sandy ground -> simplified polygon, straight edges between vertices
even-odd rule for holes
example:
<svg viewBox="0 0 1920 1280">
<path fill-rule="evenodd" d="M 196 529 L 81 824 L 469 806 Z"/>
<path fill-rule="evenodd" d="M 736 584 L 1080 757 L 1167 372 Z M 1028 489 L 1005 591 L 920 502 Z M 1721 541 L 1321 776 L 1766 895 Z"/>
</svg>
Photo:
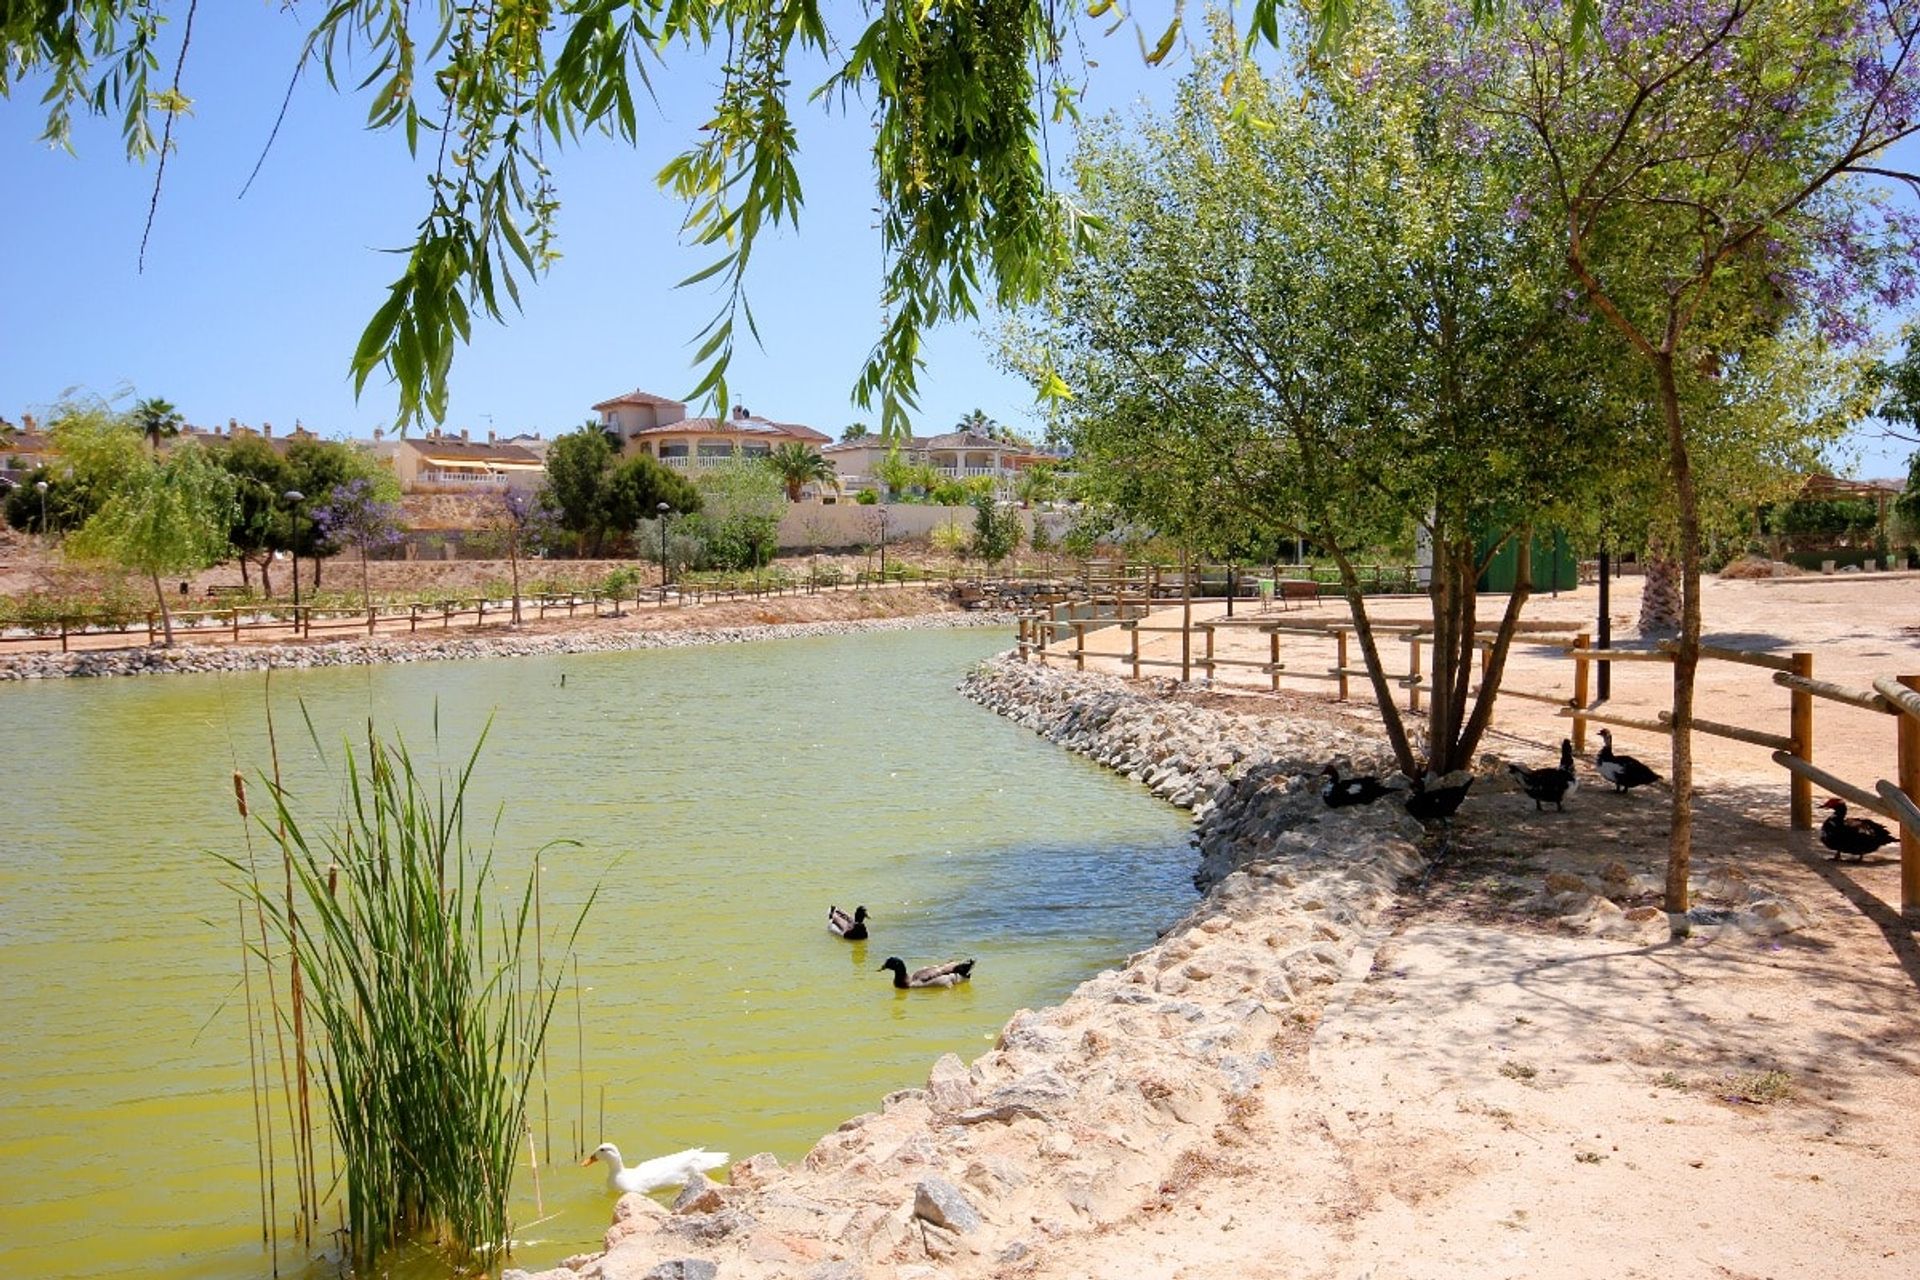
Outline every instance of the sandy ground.
<svg viewBox="0 0 1920 1280">
<path fill-rule="evenodd" d="M 1800 900 L 1815 919 L 1811 929 L 1774 940 L 1707 928 L 1683 944 L 1602 941 L 1538 924 L 1511 907 L 1550 870 L 1595 872 L 1606 859 L 1657 875 L 1664 841 L 1664 814 L 1652 797 L 1582 794 L 1566 814 L 1534 814 L 1513 796 L 1475 797 L 1463 810 L 1453 850 L 1324 1013 L 1305 1056 L 1288 1058 L 1262 1085 L 1260 1118 L 1223 1173 L 1170 1195 L 1049 1264 L 1044 1275 L 1142 1280 L 1222 1276 L 1389 1280 L 1454 1277 L 1910 1277 L 1920 1268 L 1920 1207 L 1910 1194 L 1920 1140 L 1920 952 L 1884 902 L 1898 892 L 1891 858 L 1837 869 L 1807 837 L 1750 820 L 1742 806 L 1768 796 L 1734 789 L 1703 805 L 1699 845 L 1716 862 Z"/>
<path fill-rule="evenodd" d="M 1866 689 L 1874 677 L 1920 673 L 1920 573 L 1815 576 L 1770 580 L 1707 579 L 1702 592 L 1706 643 L 1784 655 L 1811 651 L 1815 678 Z M 1817 703 L 1814 760 L 1842 777 L 1867 785 L 1893 770 L 1893 718 L 1823 700 Z M 1696 706 L 1698 716 L 1787 736 L 1788 692 L 1773 683 L 1769 670 L 1710 660 L 1700 668 Z M 1543 764 L 1572 726 L 1542 702 L 1503 698 L 1484 749 Z M 1666 664 L 1616 663 L 1608 711 L 1651 720 L 1671 703 L 1671 673 Z M 1528 644 L 1523 638 L 1515 643 L 1503 687 L 1571 698 L 1574 666 L 1556 645 Z M 1780 782 L 1784 777 L 1763 747 L 1696 735 L 1696 768 L 1711 776 Z M 1598 589 L 1591 586 L 1530 600 L 1523 616 L 1529 622 L 1562 622 L 1594 630 Z M 1634 647 L 1641 579 L 1616 579 L 1610 604 L 1615 648 Z M 1335 665 L 1332 641 L 1285 634 L 1280 659 L 1295 671 L 1319 673 Z M 1277 621 L 1350 619 L 1344 601 L 1328 600 L 1313 608 L 1259 610 L 1241 602 L 1235 616 Z M 1215 656 L 1264 661 L 1270 656 L 1267 637 L 1254 630 L 1219 630 Z M 1659 770 L 1668 749 L 1666 738 L 1631 729 L 1615 730 L 1616 750 L 1640 756 Z M 1124 674 L 1128 637 L 1116 630 L 1089 633 L 1088 652 L 1113 656 L 1086 666 Z M 1376 623 L 1429 621 L 1425 598 L 1382 599 L 1371 609 Z M 1215 687 L 1265 688 L 1268 676 L 1248 668 L 1220 667 Z M 1141 635 L 1142 656 L 1179 659 L 1181 637 L 1171 634 Z M 1281 673 L 1281 689 L 1329 699 L 1334 686 Z M 1382 657 L 1390 671 L 1406 672 L 1407 644 L 1383 640 Z M 1482 620 L 1497 620 L 1506 598 L 1487 595 L 1478 604 Z M 1355 678 L 1350 693 L 1361 715 L 1372 698 L 1363 680 Z M 1221 618 L 1224 603 L 1195 604 L 1196 620 Z M 1178 624 L 1178 606 L 1155 613 L 1153 625 Z M 1600 746 L 1592 727 L 1587 745 L 1589 754 Z M 1422 651 L 1423 671 L 1431 672 L 1431 653 Z M 1356 642 L 1348 661 L 1361 664 Z M 1150 670 L 1163 676 L 1176 669 L 1162 666 Z"/>
</svg>

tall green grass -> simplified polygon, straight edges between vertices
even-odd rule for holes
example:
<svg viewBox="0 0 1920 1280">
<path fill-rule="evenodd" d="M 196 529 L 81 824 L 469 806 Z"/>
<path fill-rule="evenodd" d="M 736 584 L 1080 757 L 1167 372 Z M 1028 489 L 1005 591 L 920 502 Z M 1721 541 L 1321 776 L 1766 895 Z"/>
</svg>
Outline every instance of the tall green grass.
<svg viewBox="0 0 1920 1280">
<path fill-rule="evenodd" d="M 538 861 L 518 890 L 504 890 L 494 873 L 492 851 L 473 848 L 466 835 L 468 789 L 486 734 L 456 773 L 422 776 L 403 744 L 386 744 L 370 730 L 364 755 L 346 752 L 344 803 L 336 820 L 309 825 L 284 787 L 270 781 L 271 806 L 254 817 L 281 856 L 284 885 L 263 884 L 252 858 L 228 863 L 243 874 L 240 888 L 273 944 L 260 952 L 272 975 L 272 951 L 286 955 L 289 983 L 268 982 L 273 1019 L 296 1028 L 294 1076 L 304 1097 L 308 1070 L 319 1077 L 337 1171 L 334 1187 L 350 1263 L 368 1269 L 400 1243 L 432 1242 L 458 1266 L 486 1265 L 504 1254 L 511 1237 L 509 1200 L 517 1154 L 527 1148 L 528 1102 L 569 953 L 593 898 L 583 906 L 557 952 L 539 938 Z M 297 1169 L 314 1170 L 314 1129 L 289 1107 Z M 321 1217 L 320 1191 L 310 1172 L 301 1181 L 301 1217 L 309 1226 Z"/>
</svg>

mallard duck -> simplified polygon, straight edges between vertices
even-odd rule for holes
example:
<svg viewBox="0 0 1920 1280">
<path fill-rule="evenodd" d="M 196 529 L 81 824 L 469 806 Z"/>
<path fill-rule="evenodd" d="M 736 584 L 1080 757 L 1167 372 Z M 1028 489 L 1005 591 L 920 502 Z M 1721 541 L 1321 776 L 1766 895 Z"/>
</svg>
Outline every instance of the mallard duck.
<svg viewBox="0 0 1920 1280">
<path fill-rule="evenodd" d="M 1614 754 L 1612 747 L 1612 734 L 1603 727 L 1599 732 L 1603 745 L 1596 759 L 1596 769 L 1604 779 L 1613 785 L 1617 794 L 1623 794 L 1636 787 L 1647 785 L 1660 780 L 1658 774 L 1634 757 Z"/>
<path fill-rule="evenodd" d="M 1404 806 L 1409 815 L 1423 822 L 1450 819 L 1460 807 L 1473 783 L 1472 775 L 1464 781 L 1450 786 L 1429 787 L 1424 777 L 1414 779 L 1412 793 L 1405 799 Z"/>
<path fill-rule="evenodd" d="M 1859 862 L 1867 855 L 1898 838 L 1882 824 L 1874 819 L 1847 816 L 1847 803 L 1837 798 L 1828 798 L 1820 807 L 1834 811 L 1819 828 L 1822 845 L 1833 851 L 1833 860 L 1837 862 L 1843 854 L 1850 854 Z"/>
<path fill-rule="evenodd" d="M 835 905 L 830 905 L 828 916 L 828 927 L 835 935 L 850 941 L 863 941 L 868 939 L 869 935 L 866 923 L 868 912 L 864 905 L 857 906 L 855 912 L 850 916 Z"/>
<path fill-rule="evenodd" d="M 975 963 L 973 959 L 954 961 L 922 968 L 909 973 L 902 959 L 890 956 L 879 970 L 892 970 L 894 987 L 898 989 L 931 988 L 948 988 L 968 980 Z"/>
<path fill-rule="evenodd" d="M 645 1193 L 682 1185 L 695 1174 L 710 1171 L 729 1163 L 729 1153 L 694 1148 L 645 1161 L 631 1168 L 624 1167 L 618 1147 L 610 1143 L 603 1143 L 581 1163 L 583 1167 L 602 1160 L 608 1164 L 608 1185 L 617 1191 Z"/>
<path fill-rule="evenodd" d="M 1524 794 L 1536 801 L 1536 812 L 1540 812 L 1545 803 L 1554 803 L 1557 810 L 1564 810 L 1564 799 L 1578 788 L 1571 739 L 1562 740 L 1559 766 L 1530 769 L 1517 764 L 1509 764 L 1509 771 L 1518 781 Z"/>
<path fill-rule="evenodd" d="M 1326 779 L 1321 789 L 1321 797 L 1329 807 L 1338 808 L 1370 804 L 1389 790 L 1378 778 L 1367 775 L 1355 776 L 1342 780 L 1336 765 L 1328 764 L 1322 772 Z"/>
</svg>

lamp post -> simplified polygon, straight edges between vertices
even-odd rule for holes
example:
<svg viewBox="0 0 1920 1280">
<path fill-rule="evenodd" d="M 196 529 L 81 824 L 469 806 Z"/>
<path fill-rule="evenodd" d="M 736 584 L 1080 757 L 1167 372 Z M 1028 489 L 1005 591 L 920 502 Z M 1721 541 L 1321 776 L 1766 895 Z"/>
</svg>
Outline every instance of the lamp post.
<svg viewBox="0 0 1920 1280">
<path fill-rule="evenodd" d="M 40 504 L 41 525 L 39 532 L 43 538 L 48 535 L 47 519 L 46 496 L 49 489 L 49 482 L 43 479 L 35 483 L 35 488 L 39 494 Z"/>
<path fill-rule="evenodd" d="M 668 517 L 671 511 L 671 505 L 665 501 L 658 503 L 656 508 L 660 525 L 661 549 L 661 574 L 660 599 L 661 607 L 665 606 L 669 570 L 668 555 Z"/>
<path fill-rule="evenodd" d="M 886 580 L 886 536 L 888 516 L 887 509 L 883 502 L 876 507 L 878 517 L 879 539 L 879 570 L 882 586 Z"/>
<path fill-rule="evenodd" d="M 304 500 L 305 495 L 297 489 L 290 489 L 281 496 L 293 506 L 290 515 L 290 543 L 292 554 L 292 571 L 294 624 L 297 635 L 299 631 L 299 593 L 300 587 L 298 569 L 298 504 Z"/>
</svg>

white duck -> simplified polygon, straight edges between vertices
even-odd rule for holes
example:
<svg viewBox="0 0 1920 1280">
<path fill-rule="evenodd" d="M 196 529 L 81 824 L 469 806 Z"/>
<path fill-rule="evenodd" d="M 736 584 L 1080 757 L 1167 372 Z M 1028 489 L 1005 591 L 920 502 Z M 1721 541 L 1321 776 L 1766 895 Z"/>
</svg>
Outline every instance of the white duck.
<svg viewBox="0 0 1920 1280">
<path fill-rule="evenodd" d="M 603 1143 L 581 1163 L 583 1167 L 603 1159 L 608 1165 L 608 1185 L 617 1191 L 645 1193 L 681 1185 L 694 1175 L 721 1167 L 729 1161 L 728 1153 L 695 1148 L 645 1161 L 631 1168 L 625 1167 L 618 1148 L 610 1143 Z"/>
</svg>

